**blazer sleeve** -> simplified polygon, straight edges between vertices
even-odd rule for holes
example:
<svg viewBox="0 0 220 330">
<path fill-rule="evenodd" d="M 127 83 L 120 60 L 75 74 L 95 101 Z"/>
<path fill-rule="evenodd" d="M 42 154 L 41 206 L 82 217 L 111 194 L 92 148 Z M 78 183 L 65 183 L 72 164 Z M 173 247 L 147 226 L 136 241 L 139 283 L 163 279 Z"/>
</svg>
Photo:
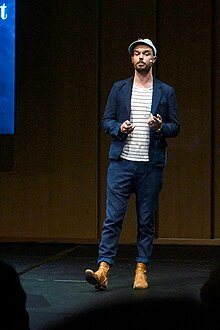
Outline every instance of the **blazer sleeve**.
<svg viewBox="0 0 220 330">
<path fill-rule="evenodd" d="M 157 112 L 158 113 L 162 116 L 163 123 L 162 125 L 162 129 L 160 133 L 154 132 L 155 136 L 160 137 L 166 138 L 175 137 L 179 134 L 180 128 L 180 126 L 178 108 L 175 91 L 173 87 L 166 85 L 164 92 L 161 94 L 163 95 L 158 105 Z"/>
<path fill-rule="evenodd" d="M 104 130 L 105 133 L 110 135 L 113 139 L 124 140 L 126 136 L 120 130 L 121 125 L 123 121 L 119 114 L 120 113 L 118 104 L 117 99 L 119 91 L 119 87 L 117 83 L 114 83 L 112 87 L 108 96 L 104 113 L 102 120 L 102 126 Z"/>
</svg>

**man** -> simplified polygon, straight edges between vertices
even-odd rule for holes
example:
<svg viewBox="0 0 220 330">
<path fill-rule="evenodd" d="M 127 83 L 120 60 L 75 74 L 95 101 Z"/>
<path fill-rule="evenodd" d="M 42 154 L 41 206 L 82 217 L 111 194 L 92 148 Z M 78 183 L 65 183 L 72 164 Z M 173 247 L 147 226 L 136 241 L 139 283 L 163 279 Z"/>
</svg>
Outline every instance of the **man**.
<svg viewBox="0 0 220 330">
<path fill-rule="evenodd" d="M 164 168 L 166 163 L 167 138 L 176 137 L 180 128 L 177 103 L 174 88 L 153 77 L 152 68 L 157 58 L 157 50 L 151 39 L 138 39 L 130 44 L 128 49 L 134 69 L 134 75 L 127 79 L 116 82 L 113 86 L 108 97 L 102 123 L 105 133 L 110 134 L 112 140 L 109 152 L 110 161 L 108 170 L 107 183 L 106 216 L 99 245 L 98 261 L 98 270 L 94 273 L 90 268 L 85 271 L 86 280 L 98 290 L 106 289 L 108 284 L 109 269 L 113 264 L 116 255 L 123 222 L 129 199 L 134 192 L 136 199 L 137 227 L 137 250 L 135 275 L 133 289 L 144 289 L 148 288 L 147 267 L 151 258 L 154 236 L 155 215 L 163 179 Z"/>
</svg>

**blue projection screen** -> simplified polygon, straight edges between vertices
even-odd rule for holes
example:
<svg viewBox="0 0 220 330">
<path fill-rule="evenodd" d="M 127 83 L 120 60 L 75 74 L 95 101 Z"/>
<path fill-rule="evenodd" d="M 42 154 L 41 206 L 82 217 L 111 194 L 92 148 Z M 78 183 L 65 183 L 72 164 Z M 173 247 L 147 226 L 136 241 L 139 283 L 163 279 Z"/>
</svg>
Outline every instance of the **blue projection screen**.
<svg viewBox="0 0 220 330">
<path fill-rule="evenodd" d="M 15 0 L 10 0 L 3 2 L 0 1 L 0 58 L 1 56 L 0 65 L 0 134 L 14 134 L 15 126 Z"/>
</svg>

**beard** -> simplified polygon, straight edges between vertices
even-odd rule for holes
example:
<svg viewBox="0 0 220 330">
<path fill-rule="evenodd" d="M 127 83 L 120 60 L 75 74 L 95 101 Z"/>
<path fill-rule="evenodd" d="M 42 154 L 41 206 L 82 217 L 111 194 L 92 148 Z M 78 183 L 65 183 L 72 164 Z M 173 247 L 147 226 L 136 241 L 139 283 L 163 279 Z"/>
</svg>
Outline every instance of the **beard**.
<svg viewBox="0 0 220 330">
<path fill-rule="evenodd" d="M 138 73 L 145 74 L 149 73 L 149 72 L 151 68 L 150 66 L 142 67 L 140 67 L 136 66 L 135 68 Z"/>
<path fill-rule="evenodd" d="M 138 62 L 134 67 L 137 72 L 142 74 L 146 74 L 149 73 L 150 69 L 151 69 L 151 65 L 146 65 L 146 63 L 142 62 Z M 141 63 L 145 64 L 141 66 L 138 65 Z"/>
</svg>

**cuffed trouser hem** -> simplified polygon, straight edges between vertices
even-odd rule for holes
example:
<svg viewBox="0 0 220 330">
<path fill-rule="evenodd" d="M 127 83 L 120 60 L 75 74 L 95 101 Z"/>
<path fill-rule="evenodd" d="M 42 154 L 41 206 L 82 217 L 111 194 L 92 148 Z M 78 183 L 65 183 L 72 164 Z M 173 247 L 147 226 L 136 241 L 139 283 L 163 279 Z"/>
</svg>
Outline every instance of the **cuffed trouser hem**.
<svg viewBox="0 0 220 330">
<path fill-rule="evenodd" d="M 105 262 L 109 264 L 109 266 L 112 266 L 113 264 L 113 260 L 110 258 L 104 257 L 100 257 L 97 262 L 99 265 L 101 261 L 102 262 Z"/>
<path fill-rule="evenodd" d="M 150 260 L 149 259 L 137 257 L 136 260 L 137 263 L 143 263 L 147 265 L 149 264 Z"/>
</svg>

